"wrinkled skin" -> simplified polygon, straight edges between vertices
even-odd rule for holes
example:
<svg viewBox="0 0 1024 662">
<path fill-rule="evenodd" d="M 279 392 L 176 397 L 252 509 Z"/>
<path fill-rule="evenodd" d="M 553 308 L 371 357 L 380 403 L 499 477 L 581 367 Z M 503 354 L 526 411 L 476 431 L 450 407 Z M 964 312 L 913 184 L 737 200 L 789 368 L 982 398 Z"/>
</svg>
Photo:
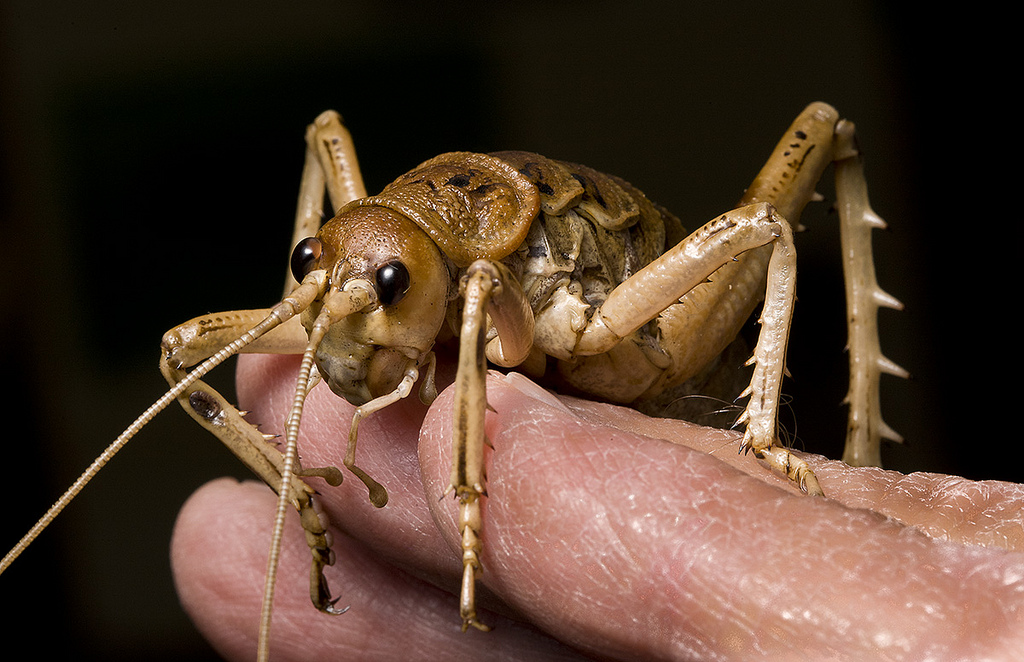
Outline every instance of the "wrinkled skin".
<svg viewBox="0 0 1024 662">
<path fill-rule="evenodd" d="M 308 552 L 296 521 L 287 529 L 272 629 L 272 659 L 434 660 L 717 659 L 1010 659 L 1024 648 L 1024 485 L 853 468 L 808 456 L 830 499 L 807 498 L 749 458 L 736 455 L 739 435 L 669 420 L 649 419 L 627 408 L 554 397 L 519 376 L 488 378 L 488 435 L 493 444 L 485 506 L 482 607 L 493 632 L 460 632 L 456 593 L 460 575 L 454 497 L 441 498 L 449 477 L 451 388 L 428 409 L 412 398 L 366 419 L 360 427 L 359 464 L 388 488 L 392 499 L 381 511 L 372 507 L 360 482 L 349 478 L 337 489 L 312 480 L 334 525 L 337 563 L 327 574 L 345 615 L 318 613 L 308 602 Z M 252 659 L 275 497 L 264 485 L 222 479 L 204 486 L 187 502 L 176 525 L 171 556 L 182 602 L 205 636 L 229 659 Z M 239 366 L 240 403 L 267 432 L 286 416 L 297 363 L 296 357 L 246 356 Z M 299 446 L 304 465 L 340 464 L 352 408 L 320 384 L 307 404 Z"/>
</svg>

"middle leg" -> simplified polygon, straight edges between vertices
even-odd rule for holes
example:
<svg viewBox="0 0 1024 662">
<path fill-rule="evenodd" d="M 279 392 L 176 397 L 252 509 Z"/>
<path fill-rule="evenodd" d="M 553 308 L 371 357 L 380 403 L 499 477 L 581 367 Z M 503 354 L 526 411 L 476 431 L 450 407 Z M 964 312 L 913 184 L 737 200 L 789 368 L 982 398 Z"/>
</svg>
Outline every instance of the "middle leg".
<svg viewBox="0 0 1024 662">
<path fill-rule="evenodd" d="M 763 274 L 757 260 L 767 258 L 767 284 L 759 337 L 750 361 L 754 371 L 749 385 L 742 395 L 750 398 L 738 422 L 746 424 L 741 450 L 751 451 L 812 495 L 823 493 L 809 466 L 779 445 L 776 434 L 779 399 L 795 293 L 796 258 L 790 225 L 770 204 L 760 203 L 733 210 L 702 227 L 615 289 L 595 313 L 572 351 L 578 357 L 574 371 L 575 385 L 586 390 L 585 371 L 577 368 L 588 361 L 585 357 L 605 354 L 652 319 L 670 322 L 686 317 L 686 307 L 695 305 L 690 295 L 721 270 L 744 269 Z M 662 331 L 662 347 L 674 360 L 662 378 L 685 380 L 687 371 L 698 372 L 703 363 L 686 365 L 678 359 L 692 351 L 693 346 L 703 346 L 712 357 L 736 335 L 725 326 L 741 324 L 750 310 L 732 309 L 731 299 L 700 301 L 697 306 L 703 314 L 723 317 L 722 327 L 689 328 L 667 324 Z M 656 381 L 649 386 L 648 393 L 664 386 Z M 756 303 L 758 297 L 739 297 Z M 747 281 L 738 277 L 729 282 L 742 283 Z M 748 281 L 763 283 L 759 277 Z"/>
</svg>

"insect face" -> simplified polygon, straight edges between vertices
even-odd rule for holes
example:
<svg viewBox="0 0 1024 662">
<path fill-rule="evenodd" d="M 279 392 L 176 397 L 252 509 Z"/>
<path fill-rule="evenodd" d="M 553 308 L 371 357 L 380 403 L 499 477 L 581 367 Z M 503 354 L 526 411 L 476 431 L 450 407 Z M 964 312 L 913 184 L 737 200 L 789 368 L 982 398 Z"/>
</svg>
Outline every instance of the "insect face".
<svg viewBox="0 0 1024 662">
<path fill-rule="evenodd" d="M 304 240 L 296 248 L 291 262 L 297 278 L 315 269 L 325 269 L 330 276 L 330 291 L 342 290 L 355 279 L 363 280 L 375 290 L 377 301 L 371 307 L 333 323 L 315 355 L 318 369 L 333 391 L 357 406 L 395 389 L 410 365 L 415 365 L 431 348 L 444 319 L 451 279 L 438 248 L 417 225 L 394 211 L 380 207 L 356 207 L 343 211 L 322 227 L 316 238 Z M 309 328 L 323 305 L 319 300 L 303 316 L 303 323 Z"/>
</svg>

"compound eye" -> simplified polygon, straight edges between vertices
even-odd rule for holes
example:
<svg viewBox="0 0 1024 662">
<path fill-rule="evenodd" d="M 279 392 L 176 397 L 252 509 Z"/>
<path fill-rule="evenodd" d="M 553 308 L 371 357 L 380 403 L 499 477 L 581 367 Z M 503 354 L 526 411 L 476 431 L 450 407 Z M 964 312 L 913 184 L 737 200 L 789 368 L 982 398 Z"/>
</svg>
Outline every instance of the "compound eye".
<svg viewBox="0 0 1024 662">
<path fill-rule="evenodd" d="M 290 266 L 292 274 L 296 281 L 301 282 L 305 276 L 315 269 L 318 265 L 319 260 L 322 254 L 322 244 L 316 237 L 309 237 L 300 241 L 296 246 L 291 257 Z"/>
<path fill-rule="evenodd" d="M 375 276 L 378 299 L 383 305 L 392 305 L 398 303 L 407 292 L 410 286 L 410 276 L 407 268 L 401 261 L 393 260 L 378 268 Z"/>
</svg>

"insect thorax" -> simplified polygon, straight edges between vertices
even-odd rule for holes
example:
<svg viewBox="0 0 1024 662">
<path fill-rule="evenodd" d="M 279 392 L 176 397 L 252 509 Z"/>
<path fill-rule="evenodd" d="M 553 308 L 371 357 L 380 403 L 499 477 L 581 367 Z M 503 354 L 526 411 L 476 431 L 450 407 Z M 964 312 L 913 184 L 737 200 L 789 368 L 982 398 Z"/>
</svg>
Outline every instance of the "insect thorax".
<svg viewBox="0 0 1024 662">
<path fill-rule="evenodd" d="M 534 345 L 548 355 L 564 361 L 558 370 L 572 387 L 612 400 L 632 401 L 642 383 L 665 368 L 669 360 L 658 344 L 656 320 L 642 327 L 606 358 L 588 360 L 592 366 L 596 361 L 624 359 L 631 364 L 639 360 L 638 381 L 633 385 L 609 369 L 607 381 L 590 375 L 582 380 L 573 378 L 575 359 L 573 352 L 579 334 L 611 291 L 686 235 L 677 218 L 657 206 L 627 182 L 580 165 L 561 162 L 525 152 L 505 152 L 494 155 L 513 164 L 539 189 L 541 208 L 520 248 L 503 260 L 519 277 L 536 318 Z"/>
</svg>

